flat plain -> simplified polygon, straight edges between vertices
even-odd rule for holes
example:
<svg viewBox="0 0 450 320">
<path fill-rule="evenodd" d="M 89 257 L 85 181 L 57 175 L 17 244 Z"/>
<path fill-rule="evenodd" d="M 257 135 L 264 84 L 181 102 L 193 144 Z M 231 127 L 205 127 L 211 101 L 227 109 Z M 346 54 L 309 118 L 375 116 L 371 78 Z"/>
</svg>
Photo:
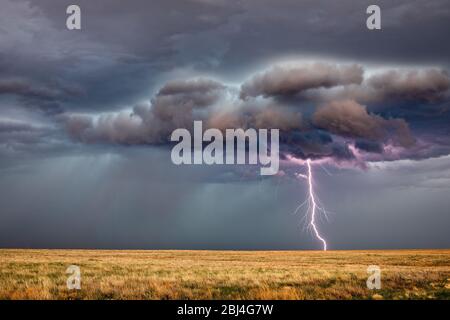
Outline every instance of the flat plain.
<svg viewBox="0 0 450 320">
<path fill-rule="evenodd" d="M 0 299 L 450 299 L 450 250 L 387 250 L 353 251 L 216 251 L 170 250 L 84 250 L 0 249 Z M 381 271 L 381 290 L 371 290 L 367 288 L 366 281 L 369 275 L 367 269 L 369 265 L 378 265 Z M 68 290 L 66 283 L 69 276 L 66 272 L 69 265 L 79 266 L 81 273 L 81 290 Z"/>
</svg>

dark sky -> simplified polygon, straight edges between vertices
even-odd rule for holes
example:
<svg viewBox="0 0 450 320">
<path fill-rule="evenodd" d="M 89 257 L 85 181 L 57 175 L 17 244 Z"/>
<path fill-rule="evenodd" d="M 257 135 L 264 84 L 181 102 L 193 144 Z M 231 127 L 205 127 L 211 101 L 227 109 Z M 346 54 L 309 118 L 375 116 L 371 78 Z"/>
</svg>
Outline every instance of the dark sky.
<svg viewBox="0 0 450 320">
<path fill-rule="evenodd" d="M 321 249 L 304 218 L 305 212 L 295 210 L 307 195 L 306 180 L 296 178 L 296 173 L 306 173 L 302 160 L 313 159 L 316 192 L 330 216 L 317 222 L 331 249 L 398 248 L 448 248 L 450 244 L 450 41 L 450 4 L 448 0 L 406 1 L 193 0 L 177 1 L 0 0 L 0 247 L 247 249 Z M 260 177 L 258 168 L 243 166 L 175 166 L 170 159 L 169 135 L 175 128 L 191 128 L 193 120 L 201 120 L 211 128 L 279 128 L 282 163 L 278 176 Z M 82 30 L 66 30 L 66 7 L 74 2 L 82 8 Z M 382 30 L 370 31 L 366 28 L 366 7 L 372 3 L 381 6 Z"/>
</svg>

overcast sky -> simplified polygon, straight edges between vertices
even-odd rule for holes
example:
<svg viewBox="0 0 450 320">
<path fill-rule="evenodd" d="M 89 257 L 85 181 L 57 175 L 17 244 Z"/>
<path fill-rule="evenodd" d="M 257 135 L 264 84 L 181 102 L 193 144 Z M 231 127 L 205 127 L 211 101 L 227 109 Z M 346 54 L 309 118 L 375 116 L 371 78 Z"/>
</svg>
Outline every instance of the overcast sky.
<svg viewBox="0 0 450 320">
<path fill-rule="evenodd" d="M 317 196 L 330 215 L 318 219 L 318 227 L 332 249 L 411 248 L 448 248 L 450 244 L 450 42 L 450 7 L 448 0 L 406 1 L 193 0 L 177 1 L 0 0 L 0 247 L 244 249 L 321 249 L 321 244 L 313 235 L 302 210 L 294 212 L 307 196 L 307 181 L 297 176 L 306 173 L 304 160 L 311 158 Z M 192 129 L 193 120 L 201 120 L 208 128 L 280 128 L 280 174 L 262 178 L 256 166 L 175 166 L 170 159 L 170 133 L 177 128 Z M 366 6 L 376 3 L 381 7 L 381 30 L 371 31 L 366 28 Z M 81 7 L 82 30 L 66 29 L 66 7 L 75 3 Z"/>
</svg>

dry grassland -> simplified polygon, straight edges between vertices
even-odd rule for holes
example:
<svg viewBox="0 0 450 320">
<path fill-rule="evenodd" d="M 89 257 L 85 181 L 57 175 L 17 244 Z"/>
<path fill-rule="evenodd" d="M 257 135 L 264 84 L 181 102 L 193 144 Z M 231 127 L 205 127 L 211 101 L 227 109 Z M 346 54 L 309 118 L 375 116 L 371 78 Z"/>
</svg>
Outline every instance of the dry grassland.
<svg viewBox="0 0 450 320">
<path fill-rule="evenodd" d="M 450 299 L 450 250 L 334 251 L 166 251 L 130 250 L 40 250 L 0 249 L 0 299 Z M 378 265 L 382 272 L 382 289 L 376 291 L 368 290 L 366 285 L 368 265 Z M 67 277 L 66 268 L 73 264 L 81 267 L 81 290 L 68 290 L 66 284 Z"/>
</svg>

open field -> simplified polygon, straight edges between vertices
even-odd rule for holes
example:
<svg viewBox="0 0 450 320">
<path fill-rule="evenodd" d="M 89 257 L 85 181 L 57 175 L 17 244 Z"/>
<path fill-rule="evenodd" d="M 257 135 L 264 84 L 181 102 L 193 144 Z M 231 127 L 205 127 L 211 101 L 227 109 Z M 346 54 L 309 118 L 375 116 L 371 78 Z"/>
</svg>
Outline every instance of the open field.
<svg viewBox="0 0 450 320">
<path fill-rule="evenodd" d="M 0 249 L 0 299 L 374 299 L 450 299 L 450 250 L 342 251 L 207 251 L 85 250 L 30 250 Z M 374 291 L 366 288 L 367 270 L 368 265 L 378 265 L 382 272 L 382 289 Z M 73 264 L 81 267 L 81 290 L 68 290 L 66 284 L 67 277 L 66 268 Z"/>
</svg>

